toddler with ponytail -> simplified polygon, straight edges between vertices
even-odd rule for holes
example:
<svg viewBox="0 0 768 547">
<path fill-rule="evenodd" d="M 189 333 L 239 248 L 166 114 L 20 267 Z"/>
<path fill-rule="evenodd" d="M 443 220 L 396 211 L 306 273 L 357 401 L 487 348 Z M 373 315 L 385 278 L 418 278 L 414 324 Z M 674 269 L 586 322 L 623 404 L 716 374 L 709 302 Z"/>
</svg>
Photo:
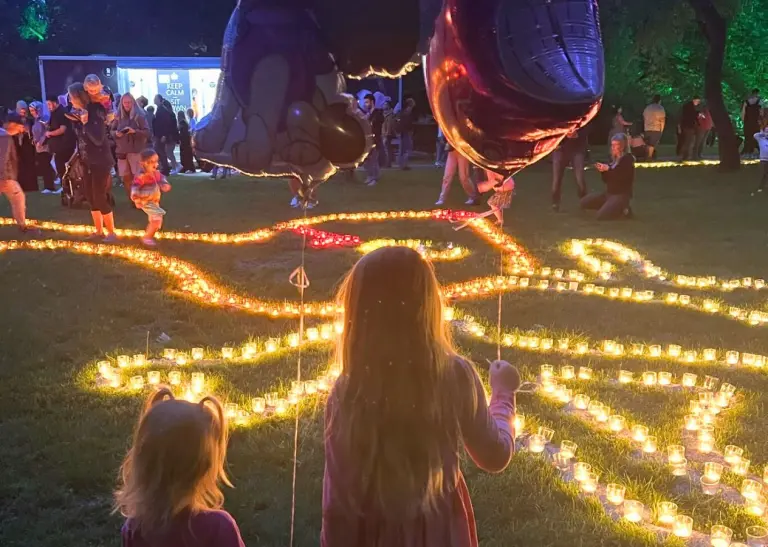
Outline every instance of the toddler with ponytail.
<svg viewBox="0 0 768 547">
<path fill-rule="evenodd" d="M 221 510 L 224 499 L 219 483 L 231 486 L 224 469 L 228 438 L 227 424 L 221 403 L 213 397 L 206 397 L 197 404 L 175 399 L 169 388 L 159 388 L 148 400 L 138 422 L 132 445 L 122 465 L 120 485 L 115 494 L 115 510 L 123 514 L 127 519 L 122 529 L 122 547 L 244 547 L 237 524 L 229 513 Z"/>
</svg>

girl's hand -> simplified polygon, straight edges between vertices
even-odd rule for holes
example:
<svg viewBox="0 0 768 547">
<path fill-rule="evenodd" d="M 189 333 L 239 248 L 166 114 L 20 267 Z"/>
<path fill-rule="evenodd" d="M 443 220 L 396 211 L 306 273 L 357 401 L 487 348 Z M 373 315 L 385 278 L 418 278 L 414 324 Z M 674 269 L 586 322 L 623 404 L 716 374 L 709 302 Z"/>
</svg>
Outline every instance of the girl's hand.
<svg viewBox="0 0 768 547">
<path fill-rule="evenodd" d="M 164 192 L 168 192 L 171 190 L 171 186 L 169 183 L 165 182 L 160 185 L 161 190 Z"/>
<path fill-rule="evenodd" d="M 608 170 L 608 165 L 607 165 L 603 163 L 597 163 L 596 162 L 595 167 L 599 172 L 604 172 Z"/>
<path fill-rule="evenodd" d="M 502 389 L 515 392 L 519 389 L 521 382 L 520 376 L 518 370 L 508 362 L 502 360 L 498 360 L 491 363 L 490 368 L 490 382 L 492 391 L 496 391 Z"/>
</svg>

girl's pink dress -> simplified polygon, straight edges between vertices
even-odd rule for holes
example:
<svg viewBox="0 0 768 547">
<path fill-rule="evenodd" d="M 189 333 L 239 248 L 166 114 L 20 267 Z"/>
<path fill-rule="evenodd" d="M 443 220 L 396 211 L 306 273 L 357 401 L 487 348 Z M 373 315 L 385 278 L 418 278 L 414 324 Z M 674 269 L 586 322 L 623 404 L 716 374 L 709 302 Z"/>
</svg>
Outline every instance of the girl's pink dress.
<svg viewBox="0 0 768 547">
<path fill-rule="evenodd" d="M 445 477 L 454 477 L 452 487 L 446 493 L 434 514 L 420 514 L 407 521 L 388 522 L 382 515 L 362 509 L 362 515 L 350 514 L 342 508 L 338 500 L 338 492 L 343 492 L 355 478 L 350 473 L 343 457 L 334 449 L 333 432 L 329 431 L 325 443 L 326 458 L 323 491 L 323 519 L 321 537 L 321 547 L 478 547 L 478 541 L 474 514 L 466 483 L 459 467 L 459 446 L 445 447 Z M 462 440 L 469 457 L 481 468 L 490 472 L 499 472 L 505 469 L 514 450 L 513 420 L 515 411 L 515 396 L 513 391 L 499 390 L 493 394 L 489 407 L 486 403 L 485 393 L 479 378 L 471 365 L 458 360 L 456 366 L 470 367 L 474 381 L 463 390 L 469 399 L 473 389 L 477 395 L 477 412 L 463 417 L 461 426 Z M 333 393 L 328 402 L 329 407 L 335 403 Z M 326 427 L 330 412 L 326 409 Z"/>
</svg>

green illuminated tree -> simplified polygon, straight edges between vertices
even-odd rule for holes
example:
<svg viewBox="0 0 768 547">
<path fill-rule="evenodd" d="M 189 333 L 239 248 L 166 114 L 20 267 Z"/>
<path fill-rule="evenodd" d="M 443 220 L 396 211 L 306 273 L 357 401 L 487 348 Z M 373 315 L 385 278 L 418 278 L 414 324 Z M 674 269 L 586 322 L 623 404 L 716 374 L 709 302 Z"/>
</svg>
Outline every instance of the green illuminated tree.
<svg viewBox="0 0 768 547">
<path fill-rule="evenodd" d="M 45 0 L 32 0 L 26 7 L 22 14 L 21 23 L 19 27 L 19 32 L 22 38 L 26 40 L 36 40 L 40 42 L 45 41 L 48 35 L 49 22 L 47 10 L 47 6 Z"/>
</svg>

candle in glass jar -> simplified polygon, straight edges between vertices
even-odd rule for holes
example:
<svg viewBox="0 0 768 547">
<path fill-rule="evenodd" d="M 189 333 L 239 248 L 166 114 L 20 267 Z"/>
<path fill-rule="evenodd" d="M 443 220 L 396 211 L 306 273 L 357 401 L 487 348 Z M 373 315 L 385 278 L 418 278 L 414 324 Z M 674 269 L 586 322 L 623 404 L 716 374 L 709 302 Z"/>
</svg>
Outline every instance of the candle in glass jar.
<svg viewBox="0 0 768 547">
<path fill-rule="evenodd" d="M 305 391 L 307 395 L 313 395 L 317 393 L 318 389 L 318 385 L 317 381 L 313 380 L 308 380 L 310 381 L 306 381 L 304 387 L 305 387 Z"/>
<path fill-rule="evenodd" d="M 648 371 L 643 373 L 642 378 L 643 384 L 646 386 L 652 386 L 656 385 L 657 381 L 657 377 L 655 372 Z"/>
<path fill-rule="evenodd" d="M 703 386 L 704 390 L 713 391 L 718 387 L 720 379 L 712 376 L 706 375 L 704 379 Z"/>
<path fill-rule="evenodd" d="M 671 445 L 667 447 L 667 451 L 668 461 L 670 464 L 674 463 L 678 463 L 685 459 L 685 447 L 681 445 Z"/>
<path fill-rule="evenodd" d="M 578 446 L 575 442 L 568 440 L 563 440 L 560 444 L 560 449 L 559 453 L 563 454 L 564 457 L 573 458 L 577 450 Z"/>
<path fill-rule="evenodd" d="M 658 384 L 663 386 L 667 386 L 671 384 L 672 382 L 672 374 L 669 372 L 659 372 L 658 375 Z"/>
<path fill-rule="evenodd" d="M 691 299 L 690 295 L 688 295 L 682 294 L 684 295 L 680 295 L 678 300 L 681 305 L 686 305 L 686 306 L 690 304 Z"/>
<path fill-rule="evenodd" d="M 331 325 L 321 325 L 320 330 L 320 338 L 324 340 L 330 340 L 332 336 L 333 330 L 333 329 Z"/>
<path fill-rule="evenodd" d="M 200 372 L 194 372 L 191 376 L 191 389 L 193 393 L 197 394 L 201 394 L 204 389 L 205 378 L 204 373 Z"/>
<path fill-rule="evenodd" d="M 734 365 L 738 364 L 739 360 L 739 352 L 735 351 L 728 351 L 726 354 L 726 363 L 729 365 Z"/>
<path fill-rule="evenodd" d="M 712 362 L 716 360 L 717 356 L 717 350 L 712 348 L 708 348 L 703 351 L 703 356 L 704 360 L 708 362 Z"/>
<path fill-rule="evenodd" d="M 595 416 L 596 421 L 600 423 L 604 423 L 608 421 L 611 411 L 610 407 L 602 404 Z"/>
<path fill-rule="evenodd" d="M 685 362 L 692 363 L 696 361 L 697 357 L 697 352 L 693 350 L 686 350 L 683 355 L 683 359 Z"/>
<path fill-rule="evenodd" d="M 109 377 L 110 387 L 115 388 L 119 388 L 121 384 L 121 379 L 120 375 L 116 374 Z"/>
<path fill-rule="evenodd" d="M 623 518 L 631 522 L 636 523 L 642 521 L 643 517 L 643 513 L 644 507 L 642 503 L 638 501 L 632 500 L 625 500 L 623 506 Z"/>
<path fill-rule="evenodd" d="M 557 343 L 559 352 L 560 351 L 568 351 L 568 350 L 570 346 L 570 339 L 566 338 L 560 338 Z"/>
<path fill-rule="evenodd" d="M 579 372 L 579 379 L 584 380 L 590 380 L 592 377 L 592 369 L 589 367 L 580 367 Z"/>
<path fill-rule="evenodd" d="M 565 388 L 563 387 L 560 392 L 559 394 L 559 398 L 560 402 L 566 404 L 570 402 L 571 400 L 573 391 L 571 389 Z"/>
<path fill-rule="evenodd" d="M 609 354 L 610 354 L 614 353 L 616 344 L 617 343 L 613 340 L 604 340 L 602 346 L 603 344 L 603 352 Z"/>
<path fill-rule="evenodd" d="M 546 441 L 544 437 L 538 434 L 532 434 L 529 438 L 529 443 L 528 447 L 530 452 L 536 454 L 542 453 L 545 448 Z"/>
<path fill-rule="evenodd" d="M 606 488 L 606 497 L 609 503 L 616 506 L 621 505 L 624 501 L 626 489 L 624 486 L 614 483 L 609 483 Z"/>
<path fill-rule="evenodd" d="M 721 477 L 724 467 L 722 464 L 715 462 L 706 462 L 704 465 L 704 476 L 710 479 L 719 480 Z"/>
<path fill-rule="evenodd" d="M 634 425 L 632 428 L 632 439 L 637 442 L 643 443 L 647 439 L 648 433 L 648 427 L 643 425 Z"/>
<path fill-rule="evenodd" d="M 542 380 L 547 380 L 552 378 L 553 376 L 553 366 L 548 364 L 543 364 L 540 368 L 540 375 Z"/>
<path fill-rule="evenodd" d="M 676 293 L 668 293 L 665 295 L 665 299 L 668 304 L 673 304 L 677 303 L 679 295 Z"/>
<path fill-rule="evenodd" d="M 685 373 L 683 376 L 682 381 L 682 385 L 685 387 L 693 387 L 696 385 L 697 375 L 689 373 Z"/>
<path fill-rule="evenodd" d="M 159 371 L 150 371 L 147 373 L 148 383 L 148 384 L 152 385 L 156 385 L 160 384 L 161 376 Z"/>
<path fill-rule="evenodd" d="M 175 359 L 176 351 L 175 349 L 171 348 L 165 348 L 163 352 L 163 357 L 164 359 L 173 360 Z"/>
<path fill-rule="evenodd" d="M 651 345 L 649 348 L 649 355 L 652 357 L 660 357 L 661 355 L 661 346 L 659 345 Z"/>
<path fill-rule="evenodd" d="M 716 394 L 713 402 L 717 407 L 722 408 L 727 408 L 730 402 L 730 398 L 727 393 L 721 391 Z"/>
<path fill-rule="evenodd" d="M 204 349 L 199 347 L 195 347 L 197 348 L 192 348 L 191 352 L 191 356 L 192 360 L 198 361 L 203 359 L 204 357 Z"/>
<path fill-rule="evenodd" d="M 146 365 L 147 360 L 145 355 L 143 354 L 134 354 L 132 360 L 133 366 L 138 367 L 142 367 Z"/>
<path fill-rule="evenodd" d="M 672 502 L 661 502 L 658 507 L 658 516 L 657 518 L 658 522 L 666 525 L 673 524 L 677 515 L 678 508 L 676 504 Z"/>
<path fill-rule="evenodd" d="M 520 436 L 523 432 L 525 425 L 525 415 L 520 412 L 516 412 L 514 419 L 514 427 L 516 436 Z"/>
<path fill-rule="evenodd" d="M 631 346 L 631 353 L 634 355 L 643 355 L 644 351 L 644 345 L 640 343 L 633 343 Z"/>
<path fill-rule="evenodd" d="M 668 353 L 669 357 L 674 358 L 678 358 L 681 356 L 682 350 L 681 345 L 672 344 L 668 346 Z"/>
<path fill-rule="evenodd" d="M 234 347 L 224 346 L 221 351 L 222 357 L 223 359 L 230 360 L 234 358 Z"/>
<path fill-rule="evenodd" d="M 312 342 L 318 340 L 320 336 L 319 330 L 316 328 L 308 328 L 306 331 L 306 335 L 308 340 Z"/>
<path fill-rule="evenodd" d="M 329 368 L 329 373 L 330 377 L 334 379 L 338 378 L 341 374 L 342 370 L 341 365 L 340 365 L 336 363 L 332 364 Z"/>
<path fill-rule="evenodd" d="M 575 371 L 573 366 L 567 365 L 569 366 L 562 366 L 561 369 L 561 377 L 565 380 L 570 380 L 574 378 L 575 376 Z"/>
<path fill-rule="evenodd" d="M 649 454 L 657 452 L 657 438 L 654 436 L 648 436 L 643 444 L 643 452 Z"/>
<path fill-rule="evenodd" d="M 289 405 L 288 400 L 283 398 L 278 398 L 275 402 L 275 413 L 280 415 L 284 414 L 288 411 Z"/>
<path fill-rule="evenodd" d="M 692 517 L 684 515 L 677 515 L 674 522 L 673 527 L 673 532 L 677 537 L 686 538 L 690 537 L 692 535 L 693 527 L 693 521 Z"/>
<path fill-rule="evenodd" d="M 127 355 L 118 355 L 117 358 L 117 363 L 118 367 L 123 368 L 127 368 L 130 364 L 130 357 Z"/>
<path fill-rule="evenodd" d="M 574 479 L 580 482 L 586 479 L 592 468 L 590 464 L 583 462 L 578 462 L 574 464 L 573 469 Z"/>
<path fill-rule="evenodd" d="M 183 353 L 177 353 L 175 357 L 175 360 L 176 364 L 182 366 L 187 364 L 188 360 L 187 355 Z"/>
<path fill-rule="evenodd" d="M 595 493 L 597 489 L 598 481 L 598 474 L 594 472 L 589 472 L 586 477 L 581 483 L 581 488 L 584 493 L 589 494 Z"/>
<path fill-rule="evenodd" d="M 174 386 L 180 385 L 181 383 L 182 376 L 180 371 L 175 370 L 168 372 L 169 382 L 170 384 Z"/>
<path fill-rule="evenodd" d="M 699 428 L 699 418 L 695 415 L 685 415 L 685 429 L 689 431 L 697 431 Z"/>
<path fill-rule="evenodd" d="M 611 287 L 613 288 L 609 288 L 609 297 L 614 298 L 615 298 L 619 297 L 620 293 L 620 289 L 615 287 Z"/>
<path fill-rule="evenodd" d="M 712 547 L 730 547 L 733 534 L 733 530 L 723 525 L 712 525 L 710 533 L 710 542 Z"/>
<path fill-rule="evenodd" d="M 618 379 L 620 383 L 626 384 L 632 382 L 633 373 L 630 371 L 624 370 L 620 370 Z"/>
<path fill-rule="evenodd" d="M 589 347 L 587 342 L 579 342 L 576 347 L 576 352 L 579 354 L 586 354 L 588 351 Z"/>
<path fill-rule="evenodd" d="M 576 394 L 573 399 L 575 408 L 580 410 L 584 410 L 588 408 L 590 397 L 586 395 L 582 394 Z"/>
<path fill-rule="evenodd" d="M 743 476 L 748 473 L 751 460 L 743 458 L 740 459 L 731 463 L 731 472 L 735 474 Z"/>
<path fill-rule="evenodd" d="M 553 460 L 556 466 L 559 470 L 564 472 L 568 470 L 570 466 L 570 462 L 571 458 L 568 457 L 561 452 L 559 452 L 553 455 Z"/>
<path fill-rule="evenodd" d="M 611 415 L 608 420 L 608 424 L 611 431 L 617 433 L 622 431 L 625 427 L 626 420 L 623 416 L 619 415 Z"/>
<path fill-rule="evenodd" d="M 723 456 L 726 463 L 732 464 L 741 460 L 744 450 L 737 446 L 733 445 L 729 445 L 725 447 Z"/>
<path fill-rule="evenodd" d="M 138 390 L 143 388 L 144 384 L 144 378 L 141 376 L 136 375 L 138 376 L 135 376 L 131 377 L 130 381 L 130 385 L 131 389 Z"/>
<path fill-rule="evenodd" d="M 747 500 L 746 503 L 747 511 L 751 514 L 757 516 L 764 516 L 766 509 L 766 498 L 763 494 L 759 494 L 753 499 Z"/>
<path fill-rule="evenodd" d="M 266 410 L 266 402 L 265 398 L 260 397 L 252 398 L 252 409 L 254 413 L 259 414 L 264 414 Z"/>
<path fill-rule="evenodd" d="M 762 494 L 762 484 L 756 480 L 748 479 L 744 479 L 742 482 L 740 491 L 742 496 L 747 500 L 752 500 L 757 499 L 758 496 Z"/>
<path fill-rule="evenodd" d="M 541 340 L 541 349 L 545 351 L 549 351 L 553 348 L 554 342 L 552 338 L 545 338 Z"/>
</svg>

